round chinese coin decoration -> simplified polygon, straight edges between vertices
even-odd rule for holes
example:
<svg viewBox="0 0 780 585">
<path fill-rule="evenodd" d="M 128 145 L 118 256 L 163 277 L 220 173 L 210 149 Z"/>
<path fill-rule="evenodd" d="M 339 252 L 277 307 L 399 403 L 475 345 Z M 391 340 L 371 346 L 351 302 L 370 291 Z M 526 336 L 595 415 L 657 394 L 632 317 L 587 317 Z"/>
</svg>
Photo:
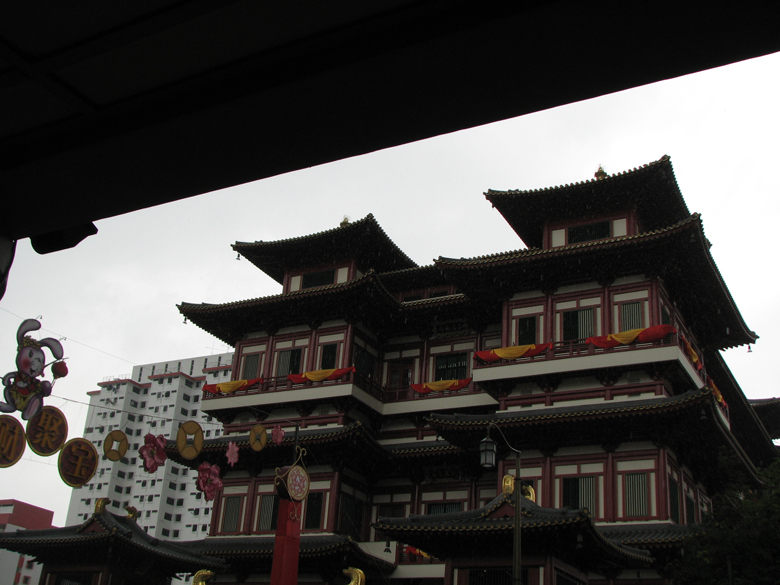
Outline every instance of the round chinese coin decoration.
<svg viewBox="0 0 780 585">
<path fill-rule="evenodd" d="M 125 455 L 129 446 L 129 442 L 125 433 L 120 430 L 113 430 L 105 438 L 103 447 L 105 457 L 113 462 L 120 461 Z"/>
<path fill-rule="evenodd" d="M 63 447 L 60 452 L 58 463 L 59 472 L 63 482 L 72 487 L 79 488 L 88 482 L 94 475 L 98 466 L 98 454 L 93 444 L 89 441 L 83 438 L 76 438 L 67 442 Z"/>
<path fill-rule="evenodd" d="M 0 415 L 0 468 L 5 468 L 14 465 L 21 457 L 24 452 L 26 445 L 24 429 L 22 425 L 15 417 L 8 415 Z"/>
<path fill-rule="evenodd" d="M 268 439 L 267 430 L 261 424 L 255 424 L 250 431 L 249 442 L 252 449 L 259 452 L 266 447 Z"/>
<path fill-rule="evenodd" d="M 41 456 L 50 456 L 58 452 L 66 442 L 68 433 L 68 426 L 66 417 L 58 408 L 51 406 L 44 406 L 39 412 L 28 421 L 26 430 L 27 434 L 27 442 L 33 452 Z"/>
<path fill-rule="evenodd" d="M 184 459 L 189 460 L 195 459 L 199 455 L 203 448 L 204 436 L 202 429 L 199 424 L 195 421 L 190 420 L 182 424 L 178 431 L 176 440 L 179 453 Z"/>
</svg>

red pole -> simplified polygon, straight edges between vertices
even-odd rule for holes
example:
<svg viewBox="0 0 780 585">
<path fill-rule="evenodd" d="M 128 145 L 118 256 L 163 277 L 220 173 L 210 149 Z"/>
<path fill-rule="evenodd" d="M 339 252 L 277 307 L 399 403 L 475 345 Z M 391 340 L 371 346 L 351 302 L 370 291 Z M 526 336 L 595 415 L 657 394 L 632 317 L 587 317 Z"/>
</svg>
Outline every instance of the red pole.
<svg viewBox="0 0 780 585">
<path fill-rule="evenodd" d="M 280 495 L 279 502 L 279 509 L 272 564 L 271 585 L 296 585 L 298 578 L 302 502 L 296 502 Z"/>
</svg>

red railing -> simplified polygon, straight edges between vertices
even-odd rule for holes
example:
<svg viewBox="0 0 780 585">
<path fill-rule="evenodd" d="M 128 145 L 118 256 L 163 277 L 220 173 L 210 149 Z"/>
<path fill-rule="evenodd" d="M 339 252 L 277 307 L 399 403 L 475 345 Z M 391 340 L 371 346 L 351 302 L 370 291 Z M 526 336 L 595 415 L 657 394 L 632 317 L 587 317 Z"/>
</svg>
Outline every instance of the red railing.
<svg viewBox="0 0 780 585">
<path fill-rule="evenodd" d="M 393 389 L 389 388 L 385 388 L 384 392 L 385 398 L 384 402 L 386 403 L 413 400 L 422 400 L 447 396 L 464 395 L 479 393 L 473 380 L 466 386 L 457 390 L 449 390 L 434 392 L 434 391 L 424 394 L 416 392 L 411 388 L 399 388 Z"/>
<path fill-rule="evenodd" d="M 682 336 L 677 333 L 673 333 L 657 341 L 644 343 L 633 343 L 625 345 L 621 345 L 611 348 L 600 348 L 588 343 L 583 339 L 560 342 L 554 342 L 552 348 L 535 356 L 529 357 L 523 357 L 513 360 L 502 360 L 488 364 L 476 359 L 473 366 L 475 370 L 500 367 L 510 364 L 529 363 L 552 360 L 623 352 L 628 351 L 639 351 L 650 348 L 661 347 L 667 347 L 677 345 L 688 359 L 695 370 L 698 366 L 693 362 L 687 352 Z M 696 370 L 702 381 L 706 381 L 706 375 L 703 368 Z"/>
<path fill-rule="evenodd" d="M 229 394 L 216 394 L 204 393 L 203 400 L 228 397 L 270 393 L 286 391 L 292 391 L 307 388 L 330 386 L 346 384 L 354 384 L 378 400 L 383 400 L 383 390 L 381 386 L 372 380 L 356 372 L 350 372 L 336 380 L 325 380 L 318 382 L 293 383 L 284 376 L 272 377 L 255 384 Z"/>
</svg>

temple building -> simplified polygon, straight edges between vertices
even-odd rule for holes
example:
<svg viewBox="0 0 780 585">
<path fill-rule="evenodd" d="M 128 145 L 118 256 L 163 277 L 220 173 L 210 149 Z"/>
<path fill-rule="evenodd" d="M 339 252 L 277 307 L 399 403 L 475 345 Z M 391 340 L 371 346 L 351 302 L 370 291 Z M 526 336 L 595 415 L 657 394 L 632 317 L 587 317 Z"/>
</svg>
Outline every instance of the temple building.
<svg viewBox="0 0 780 585">
<path fill-rule="evenodd" d="M 749 477 L 777 457 L 772 439 L 780 436 L 780 400 L 750 404 L 722 358 L 721 350 L 755 343 L 758 337 L 744 322 L 712 258 L 700 216 L 687 210 L 667 156 L 640 168 L 579 183 L 535 191 L 488 191 L 485 195 L 527 247 L 476 258 L 441 258 L 420 267 L 398 248 L 372 215 L 321 233 L 279 241 L 236 242 L 233 250 L 280 283 L 281 294 L 221 304 L 181 303 L 183 317 L 236 349 L 230 384 L 208 384 L 203 390 L 200 409 L 223 424 L 223 435 L 205 440 L 197 458 L 185 458 L 172 440 L 165 449 L 174 464 L 196 470 L 204 461 L 219 466 L 222 486 L 216 491 L 208 537 L 176 544 L 178 568 L 210 562 L 217 583 L 269 582 L 280 502 L 273 483 L 278 469 L 291 464 L 300 453 L 311 482 L 300 512 L 301 533 L 298 583 L 344 583 L 343 569 L 360 567 L 369 583 L 444 585 L 502 585 L 511 583 L 516 509 L 521 511 L 521 571 L 524 585 L 669 583 L 668 564 L 677 558 L 689 528 L 711 509 L 718 452 L 724 448 L 736 455 Z M 492 443 L 497 450 L 495 465 L 483 466 L 481 448 Z M 257 424 L 274 433 L 267 444 L 258 444 Z M 90 521 L 109 526 L 104 509 Z M 228 457 L 231 442 L 238 446 L 238 459 Z M 25 548 L 21 539 L 1 546 Z"/>
</svg>

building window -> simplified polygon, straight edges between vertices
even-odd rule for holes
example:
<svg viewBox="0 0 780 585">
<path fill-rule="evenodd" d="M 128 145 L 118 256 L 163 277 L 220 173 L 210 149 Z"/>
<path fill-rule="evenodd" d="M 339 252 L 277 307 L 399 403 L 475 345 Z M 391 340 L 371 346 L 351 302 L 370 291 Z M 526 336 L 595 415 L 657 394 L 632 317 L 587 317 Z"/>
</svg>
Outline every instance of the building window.
<svg viewBox="0 0 780 585">
<path fill-rule="evenodd" d="M 625 511 L 625 517 L 644 517 L 648 516 L 648 473 L 629 473 L 625 475 L 626 504 Z"/>
<path fill-rule="evenodd" d="M 694 499 L 690 495 L 686 495 L 686 520 L 687 524 L 691 525 L 696 523 L 696 507 Z"/>
<path fill-rule="evenodd" d="M 372 380 L 374 376 L 376 360 L 375 356 L 360 345 L 354 344 L 354 364 L 357 373 L 367 379 Z"/>
<path fill-rule="evenodd" d="M 311 530 L 320 529 L 322 520 L 323 496 L 323 492 L 309 492 L 306 501 L 304 529 Z"/>
<path fill-rule="evenodd" d="M 335 271 L 334 269 L 327 269 L 329 270 L 324 270 L 306 273 L 301 276 L 301 289 L 330 285 L 334 283 Z"/>
<path fill-rule="evenodd" d="M 462 508 L 462 502 L 445 502 L 443 503 L 432 503 L 427 505 L 427 515 L 433 515 L 460 512 Z"/>
<path fill-rule="evenodd" d="M 169 521 L 173 520 L 172 519 L 172 515 L 169 513 L 165 513 L 164 516 L 164 520 Z"/>
<path fill-rule="evenodd" d="M 162 536 L 167 537 L 171 536 L 170 535 L 170 530 L 166 528 L 163 528 L 161 532 L 162 532 Z"/>
<path fill-rule="evenodd" d="M 468 353 L 462 353 L 447 354 L 435 356 L 435 377 L 434 381 L 447 380 L 463 379 L 467 377 L 468 369 Z"/>
<path fill-rule="evenodd" d="M 241 511 L 242 496 L 229 496 L 224 498 L 224 509 L 222 521 L 222 532 L 237 532 L 239 528 L 240 513 Z"/>
<path fill-rule="evenodd" d="M 537 343 L 537 316 L 528 316 L 516 319 L 517 335 L 517 341 L 516 345 L 532 345 Z"/>
<path fill-rule="evenodd" d="M 246 380 L 257 378 L 258 374 L 260 354 L 252 354 L 244 356 L 244 360 L 242 378 Z"/>
<path fill-rule="evenodd" d="M 337 355 L 338 351 L 338 344 L 334 343 L 332 344 L 327 344 L 322 346 L 321 360 L 320 369 L 332 369 L 336 368 Z"/>
<path fill-rule="evenodd" d="M 597 240 L 611 237 L 611 221 L 602 221 L 594 223 L 568 227 L 568 244 L 572 244 Z"/>
<path fill-rule="evenodd" d="M 351 536 L 354 541 L 362 541 L 363 510 L 363 502 L 349 494 L 343 493 L 340 495 L 339 518 L 339 531 L 341 534 Z"/>
<path fill-rule="evenodd" d="M 678 482 L 671 477 L 669 477 L 669 493 L 670 515 L 670 519 L 674 522 L 680 524 L 680 513 L 679 490 Z"/>
<path fill-rule="evenodd" d="M 279 498 L 275 495 L 264 495 L 260 497 L 257 531 L 272 531 L 276 530 L 278 516 Z"/>
<path fill-rule="evenodd" d="M 562 495 L 562 506 L 574 509 L 587 508 L 595 518 L 597 516 L 596 503 L 596 476 L 584 476 L 582 477 L 565 477 L 561 479 Z"/>
<path fill-rule="evenodd" d="M 388 389 L 399 390 L 408 389 L 412 381 L 412 376 L 414 365 L 414 359 L 399 359 L 388 362 Z"/>
<path fill-rule="evenodd" d="M 300 349 L 293 349 L 289 350 L 279 351 L 277 367 L 277 377 L 284 377 L 292 373 L 300 373 L 302 350 Z"/>
<path fill-rule="evenodd" d="M 566 341 L 583 340 L 594 335 L 594 312 L 593 308 L 587 308 L 562 312 L 562 318 L 563 334 L 562 341 Z"/>
<path fill-rule="evenodd" d="M 640 301 L 623 303 L 620 306 L 621 331 L 628 331 L 634 329 L 642 328 L 641 305 Z"/>
</svg>

